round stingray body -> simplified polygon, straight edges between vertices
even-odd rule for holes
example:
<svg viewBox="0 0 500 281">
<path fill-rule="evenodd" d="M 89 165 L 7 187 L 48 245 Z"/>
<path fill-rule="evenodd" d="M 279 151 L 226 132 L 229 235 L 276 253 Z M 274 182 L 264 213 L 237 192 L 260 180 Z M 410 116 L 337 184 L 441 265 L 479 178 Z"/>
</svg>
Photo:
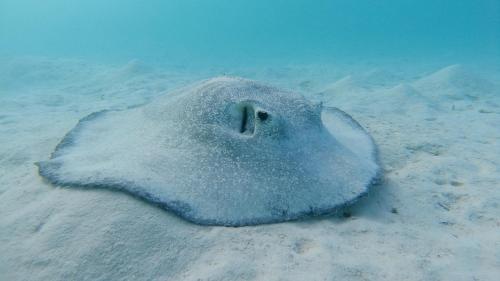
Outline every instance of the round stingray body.
<svg viewBox="0 0 500 281">
<path fill-rule="evenodd" d="M 84 118 L 64 137 L 49 160 L 38 163 L 40 174 L 54 184 L 73 187 L 98 187 L 122 190 L 160 205 L 193 222 L 201 224 L 237 226 L 285 221 L 307 216 L 327 213 L 352 202 L 365 193 L 378 175 L 376 148 L 371 138 L 360 125 L 344 112 L 312 103 L 299 95 L 243 79 L 223 77 L 204 81 L 158 98 L 148 105 L 121 111 L 105 111 L 94 113 Z"/>
</svg>

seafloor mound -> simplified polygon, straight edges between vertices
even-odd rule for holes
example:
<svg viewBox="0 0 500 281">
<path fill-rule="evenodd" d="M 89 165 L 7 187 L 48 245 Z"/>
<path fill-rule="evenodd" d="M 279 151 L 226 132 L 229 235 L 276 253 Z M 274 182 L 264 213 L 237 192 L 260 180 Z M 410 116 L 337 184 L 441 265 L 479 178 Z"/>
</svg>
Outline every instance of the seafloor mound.
<svg viewBox="0 0 500 281">
<path fill-rule="evenodd" d="M 477 95 L 477 99 L 450 99 L 445 88 L 425 91 L 415 86 L 416 81 L 441 69 L 448 61 L 427 61 L 378 64 L 376 68 L 388 73 L 383 83 L 355 78 L 367 90 L 357 95 L 326 94 L 321 101 L 346 111 L 362 124 L 376 140 L 384 173 L 383 181 L 357 204 L 343 210 L 342 216 L 328 216 L 286 223 L 237 228 L 199 226 L 141 200 L 105 189 L 81 189 L 57 187 L 43 182 L 32 162 L 46 159 L 63 136 L 84 116 L 103 109 L 120 109 L 146 103 L 166 91 L 206 77 L 228 72 L 215 70 L 166 68 L 143 71 L 122 71 L 129 66 L 103 65 L 71 60 L 4 60 L 0 60 L 0 280 L 332 280 L 497 280 L 500 275 L 498 237 L 500 222 L 500 172 L 500 79 L 498 63 L 489 65 L 479 61 L 461 61 L 466 71 L 494 86 L 493 93 Z M 343 77 L 370 71 L 375 66 L 371 65 L 346 65 L 303 65 L 273 69 L 279 76 L 271 77 L 268 71 L 255 65 L 229 72 L 300 90 L 298 82 L 309 81 L 302 94 L 311 96 Z M 466 91 L 481 93 L 481 85 Z M 465 85 L 455 84 L 454 88 L 465 92 Z M 456 83 L 444 78 L 442 83 Z M 124 128 L 135 123 L 119 125 Z"/>
</svg>

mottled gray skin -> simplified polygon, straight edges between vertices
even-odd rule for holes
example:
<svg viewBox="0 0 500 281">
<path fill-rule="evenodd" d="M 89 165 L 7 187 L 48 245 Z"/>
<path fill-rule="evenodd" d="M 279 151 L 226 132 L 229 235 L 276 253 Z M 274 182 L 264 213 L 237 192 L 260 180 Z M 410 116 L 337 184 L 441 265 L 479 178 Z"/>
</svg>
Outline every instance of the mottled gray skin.
<svg viewBox="0 0 500 281">
<path fill-rule="evenodd" d="M 352 202 L 367 191 L 379 172 L 374 145 L 369 135 L 349 116 L 335 109 L 323 110 L 321 105 L 311 103 L 299 95 L 243 79 L 223 77 L 207 80 L 159 98 L 148 105 L 124 111 L 108 111 L 94 114 L 84 119 L 61 141 L 49 161 L 39 162 L 40 174 L 55 184 L 78 187 L 98 187 L 119 189 L 160 205 L 195 223 L 213 225 L 240 226 L 291 220 L 306 216 L 327 213 Z M 333 124 L 324 124 L 324 119 Z"/>
</svg>

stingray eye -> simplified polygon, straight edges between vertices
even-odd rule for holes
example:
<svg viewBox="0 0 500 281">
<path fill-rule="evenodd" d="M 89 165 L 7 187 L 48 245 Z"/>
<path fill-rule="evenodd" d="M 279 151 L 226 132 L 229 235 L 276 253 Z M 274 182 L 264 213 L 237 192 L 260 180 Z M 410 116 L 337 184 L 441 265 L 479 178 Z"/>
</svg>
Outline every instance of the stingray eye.
<svg viewBox="0 0 500 281">
<path fill-rule="evenodd" d="M 263 111 L 258 111 L 257 113 L 257 117 L 262 121 L 263 121 L 267 120 L 269 116 L 267 112 Z"/>
<path fill-rule="evenodd" d="M 250 105 L 244 105 L 241 109 L 241 116 L 240 133 L 244 134 L 251 135 L 254 133 L 255 127 L 255 123 L 254 118 L 255 118 L 254 114 L 255 114 L 254 108 Z"/>
</svg>

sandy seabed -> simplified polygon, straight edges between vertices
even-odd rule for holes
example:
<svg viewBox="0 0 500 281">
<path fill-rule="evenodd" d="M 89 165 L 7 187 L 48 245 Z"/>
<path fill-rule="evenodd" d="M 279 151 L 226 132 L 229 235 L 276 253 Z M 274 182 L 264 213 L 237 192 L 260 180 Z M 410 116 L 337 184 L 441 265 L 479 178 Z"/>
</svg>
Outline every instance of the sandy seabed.
<svg viewBox="0 0 500 281">
<path fill-rule="evenodd" d="M 500 68 L 434 62 L 415 65 L 403 62 L 327 65 L 318 64 L 228 69 L 191 69 L 183 67 L 153 67 L 135 60 L 123 65 L 104 65 L 76 60 L 33 58 L 5 58 L 0 61 L 0 280 L 498 280 L 500 273 Z M 40 177 L 34 162 L 47 159 L 65 133 L 87 114 L 104 109 L 118 109 L 146 103 L 154 97 L 191 82 L 222 74 L 243 76 L 293 90 L 348 112 L 370 132 L 378 145 L 385 178 L 369 195 L 339 214 L 288 223 L 236 228 L 198 226 L 185 221 L 166 211 L 122 193 L 98 189 L 83 190 L 51 186 Z"/>
</svg>

